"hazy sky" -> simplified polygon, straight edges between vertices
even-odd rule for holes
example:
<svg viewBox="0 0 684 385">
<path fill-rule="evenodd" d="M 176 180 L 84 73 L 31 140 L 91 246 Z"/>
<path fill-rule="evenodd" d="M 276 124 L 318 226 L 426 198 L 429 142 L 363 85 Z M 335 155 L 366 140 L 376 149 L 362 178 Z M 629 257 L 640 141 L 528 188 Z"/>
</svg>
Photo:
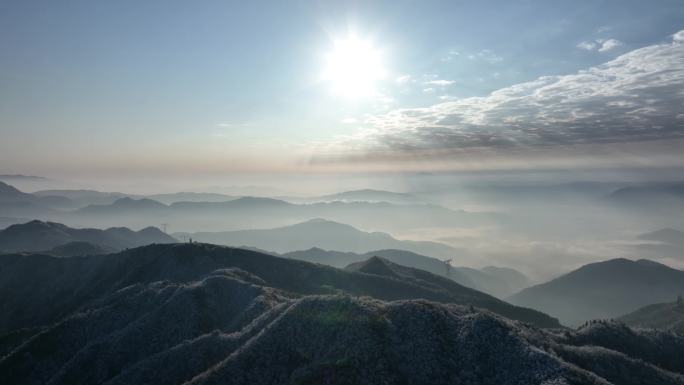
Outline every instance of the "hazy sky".
<svg viewBox="0 0 684 385">
<path fill-rule="evenodd" d="M 2 0 L 0 8 L 0 173 L 61 174 L 172 174 L 369 169 L 406 170 L 504 168 L 684 167 L 681 153 L 684 148 L 684 2 L 680 0 L 488 1 L 97 1 L 59 1 Z"/>
</svg>

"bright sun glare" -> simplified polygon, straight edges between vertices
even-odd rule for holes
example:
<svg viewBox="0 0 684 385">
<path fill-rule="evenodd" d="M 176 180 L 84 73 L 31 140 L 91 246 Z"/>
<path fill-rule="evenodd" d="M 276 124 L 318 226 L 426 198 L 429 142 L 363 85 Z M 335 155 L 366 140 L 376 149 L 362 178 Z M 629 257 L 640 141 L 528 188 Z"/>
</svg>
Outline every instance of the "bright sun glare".
<svg viewBox="0 0 684 385">
<path fill-rule="evenodd" d="M 326 66 L 322 77 L 331 84 L 335 92 L 345 97 L 356 99 L 377 95 L 377 81 L 383 78 L 385 74 L 380 51 L 375 48 L 370 41 L 360 39 L 355 36 L 350 36 L 344 39 L 334 41 L 333 50 L 326 56 Z"/>
</svg>

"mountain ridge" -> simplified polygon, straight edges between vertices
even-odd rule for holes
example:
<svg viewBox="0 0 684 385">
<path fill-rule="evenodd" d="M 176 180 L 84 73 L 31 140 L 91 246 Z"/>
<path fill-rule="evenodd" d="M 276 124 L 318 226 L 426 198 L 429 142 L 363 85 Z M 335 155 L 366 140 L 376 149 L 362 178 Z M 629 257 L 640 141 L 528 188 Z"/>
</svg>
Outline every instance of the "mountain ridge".
<svg viewBox="0 0 684 385">
<path fill-rule="evenodd" d="M 458 378 L 469 383 L 487 385 L 507 383 L 585 385 L 636 384 L 633 379 L 666 385 L 684 385 L 684 364 L 671 353 L 684 349 L 684 337 L 664 332 L 635 331 L 617 323 L 594 324 L 577 330 L 541 330 L 524 322 L 512 321 L 480 308 L 418 299 L 388 301 L 361 296 L 359 292 L 320 295 L 312 292 L 311 279 L 330 283 L 336 273 L 356 281 L 347 290 L 369 281 L 396 283 L 404 279 L 350 272 L 241 250 L 202 244 L 149 245 L 109 256 L 58 258 L 39 255 L 0 256 L 0 291 L 4 299 L 8 289 L 28 293 L 23 302 L 8 301 L 0 305 L 11 312 L 0 312 L 0 327 L 5 330 L 8 314 L 23 317 L 42 315 L 70 303 L 54 300 L 69 292 L 71 311 L 57 311 L 44 326 L 16 333 L 11 339 L 0 331 L 0 351 L 9 352 L 0 357 L 0 376 L 11 384 L 22 385 L 45 383 L 77 385 L 98 383 L 117 384 L 260 384 L 287 383 L 312 384 L 447 384 Z M 58 294 L 50 285 L 55 282 L 73 288 Z M 54 272 L 78 272 L 81 279 L 71 280 Z M 303 280 L 287 279 L 293 272 Z M 39 263 L 43 269 L 32 268 L 33 262 Z"/>
<path fill-rule="evenodd" d="M 577 325 L 589 319 L 597 319 L 614 318 L 635 310 L 646 305 L 670 299 L 684 291 L 684 272 L 650 260 L 641 260 L 633 261 L 622 257 L 605 261 L 588 264 L 550 281 L 524 289 L 520 292 L 506 299 L 511 302 L 523 306 L 530 306 L 558 317 L 564 324 Z"/>
<path fill-rule="evenodd" d="M 248 246 L 280 253 L 285 253 L 315 247 L 346 252 L 356 252 L 363 253 L 374 250 L 394 248 L 443 257 L 452 256 L 460 251 L 445 244 L 435 242 L 421 241 L 399 240 L 384 232 L 368 232 L 362 231 L 350 225 L 320 218 L 316 218 L 291 225 L 267 229 L 241 230 L 222 232 L 177 233 L 177 237 L 188 236 L 198 241 L 233 246 Z"/>
<path fill-rule="evenodd" d="M 0 231 L 0 250 L 11 252 L 23 251 L 32 252 L 47 250 L 73 242 L 87 242 L 99 247 L 117 250 L 144 245 L 150 243 L 176 243 L 176 239 L 164 233 L 156 227 L 148 227 L 138 231 L 134 231 L 124 227 L 114 227 L 103 230 L 91 228 L 72 228 L 61 223 L 33 220 L 25 223 L 11 225 Z"/>
</svg>

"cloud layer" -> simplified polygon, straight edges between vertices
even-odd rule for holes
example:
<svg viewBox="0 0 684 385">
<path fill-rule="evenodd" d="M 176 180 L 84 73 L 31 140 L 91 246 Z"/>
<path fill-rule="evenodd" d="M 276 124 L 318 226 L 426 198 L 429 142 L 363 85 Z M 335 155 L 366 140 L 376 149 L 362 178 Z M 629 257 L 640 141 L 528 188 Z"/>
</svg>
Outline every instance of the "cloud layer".
<svg viewBox="0 0 684 385">
<path fill-rule="evenodd" d="M 673 42 L 649 46 L 624 54 L 609 62 L 571 75 L 543 77 L 496 91 L 485 97 L 472 97 L 441 103 L 425 108 L 401 109 L 368 119 L 364 130 L 347 142 L 348 148 L 397 151 L 490 148 L 540 147 L 544 146 L 636 142 L 684 137 L 684 30 L 673 35 Z"/>
</svg>

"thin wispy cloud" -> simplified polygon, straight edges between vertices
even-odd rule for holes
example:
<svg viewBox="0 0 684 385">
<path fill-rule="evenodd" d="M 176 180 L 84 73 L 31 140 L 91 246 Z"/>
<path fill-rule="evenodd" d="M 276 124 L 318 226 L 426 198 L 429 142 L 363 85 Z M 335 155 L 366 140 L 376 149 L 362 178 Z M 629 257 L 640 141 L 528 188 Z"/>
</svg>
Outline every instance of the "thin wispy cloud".
<svg viewBox="0 0 684 385">
<path fill-rule="evenodd" d="M 410 82 L 412 79 L 413 78 L 409 75 L 404 75 L 397 77 L 395 80 L 396 83 L 402 84 Z"/>
<path fill-rule="evenodd" d="M 595 50 L 596 49 L 598 45 L 596 42 L 592 41 L 582 41 L 576 45 L 577 48 L 589 51 Z"/>
<path fill-rule="evenodd" d="M 610 38 L 612 39 L 598 39 L 591 41 L 583 41 L 577 44 L 576 47 L 583 50 L 590 51 L 607 52 L 624 45 L 620 40 Z"/>
<path fill-rule="evenodd" d="M 499 63 L 503 61 L 503 57 L 500 56 L 491 50 L 487 49 L 483 49 L 476 53 L 468 55 L 468 59 L 473 60 L 482 60 L 491 64 Z"/>
<path fill-rule="evenodd" d="M 455 83 L 455 81 L 443 79 L 437 79 L 435 80 L 431 80 L 424 83 L 424 84 L 428 85 L 439 86 L 446 86 L 451 85 Z"/>
</svg>

